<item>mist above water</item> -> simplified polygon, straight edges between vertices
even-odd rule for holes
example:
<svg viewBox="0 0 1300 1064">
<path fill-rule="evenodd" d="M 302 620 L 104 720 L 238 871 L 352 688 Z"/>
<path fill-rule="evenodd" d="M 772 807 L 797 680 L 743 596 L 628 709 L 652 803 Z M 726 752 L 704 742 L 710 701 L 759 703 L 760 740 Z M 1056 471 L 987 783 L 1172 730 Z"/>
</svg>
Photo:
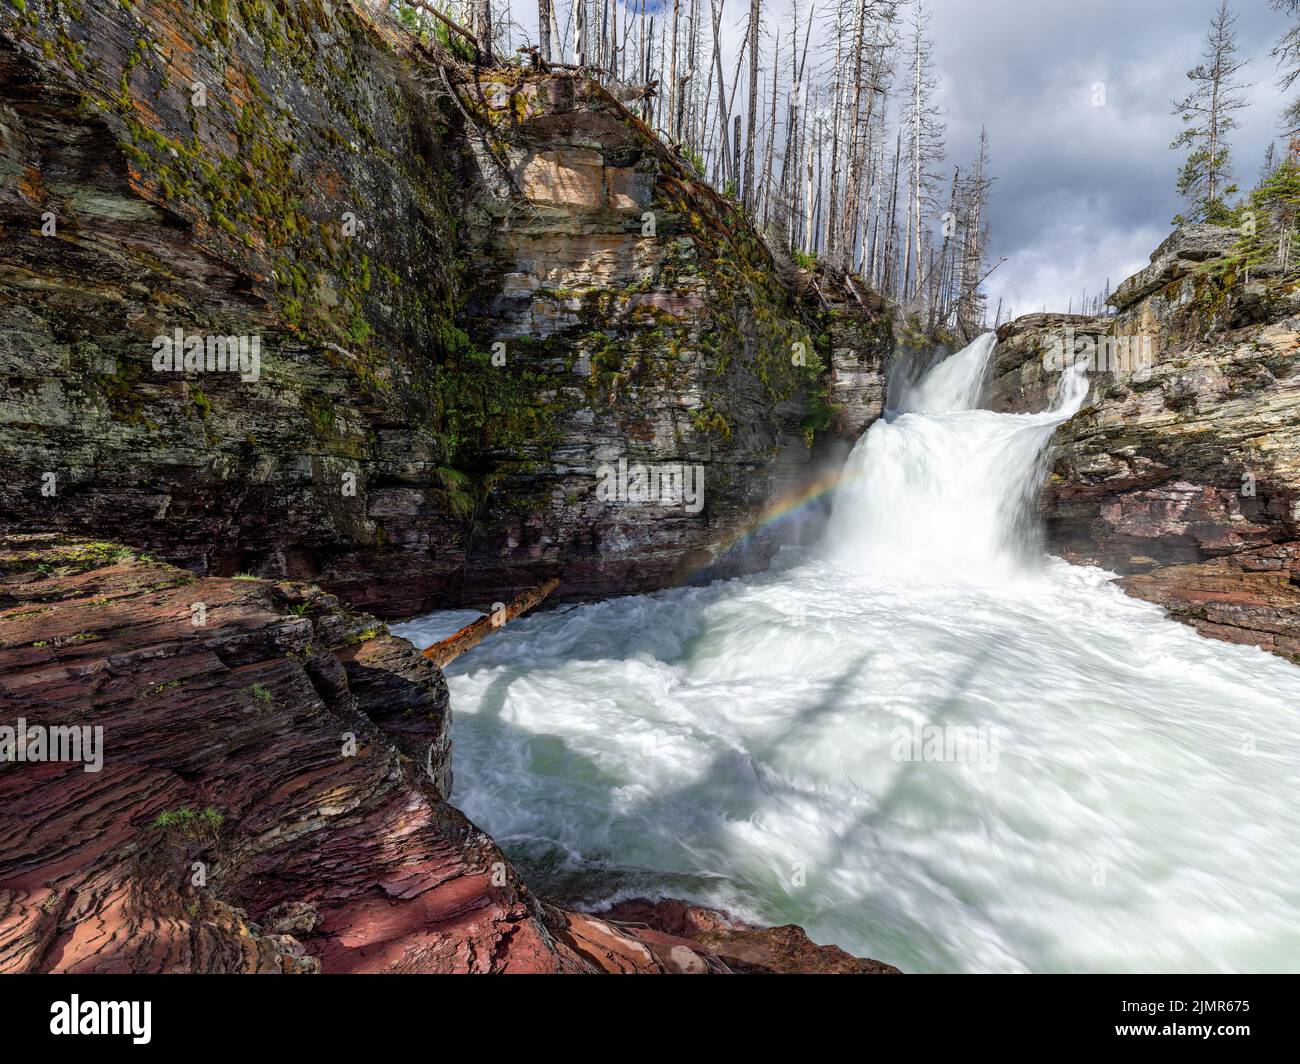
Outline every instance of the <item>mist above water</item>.
<svg viewBox="0 0 1300 1064">
<path fill-rule="evenodd" d="M 1063 378 L 1054 408 L 1039 414 L 1015 415 L 977 409 L 987 362 L 997 339 L 991 332 L 934 367 L 915 384 L 891 381 L 890 409 L 857 444 L 845 464 L 825 542 L 826 553 L 837 565 L 862 571 L 946 572 L 978 579 L 1007 577 L 1035 562 L 1039 547 L 1034 503 L 1045 473 L 1045 456 L 1054 429 L 1078 411 L 1087 393 L 1087 381 L 1077 367 Z"/>
</svg>

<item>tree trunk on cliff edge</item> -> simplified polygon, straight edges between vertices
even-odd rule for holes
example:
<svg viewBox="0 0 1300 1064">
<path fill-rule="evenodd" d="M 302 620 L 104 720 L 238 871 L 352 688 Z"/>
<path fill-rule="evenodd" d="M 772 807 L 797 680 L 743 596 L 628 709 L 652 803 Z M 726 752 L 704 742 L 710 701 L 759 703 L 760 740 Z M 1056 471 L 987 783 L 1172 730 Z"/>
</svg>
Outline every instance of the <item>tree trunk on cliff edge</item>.
<svg viewBox="0 0 1300 1064">
<path fill-rule="evenodd" d="M 492 50 L 492 23 L 491 0 L 477 0 L 474 11 L 474 24 L 473 29 L 478 41 L 480 62 L 484 65 L 491 66 L 494 62 Z"/>
<path fill-rule="evenodd" d="M 760 13 L 760 0 L 751 0 L 749 30 L 750 58 L 746 147 L 744 157 L 742 202 L 745 210 L 753 217 L 755 184 L 754 178 L 756 119 L 759 104 L 758 93 Z"/>
</svg>

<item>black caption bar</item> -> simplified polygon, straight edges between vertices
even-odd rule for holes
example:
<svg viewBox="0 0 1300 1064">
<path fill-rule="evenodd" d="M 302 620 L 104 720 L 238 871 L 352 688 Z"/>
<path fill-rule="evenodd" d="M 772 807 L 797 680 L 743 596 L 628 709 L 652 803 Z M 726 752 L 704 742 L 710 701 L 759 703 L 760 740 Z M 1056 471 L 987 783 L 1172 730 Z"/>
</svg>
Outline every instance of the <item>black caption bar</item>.
<svg viewBox="0 0 1300 1064">
<path fill-rule="evenodd" d="M 694 1040 L 686 1031 L 739 1040 L 767 1034 L 823 1040 L 832 1034 L 924 1048 L 1086 1048 L 1128 1045 L 1150 1049 L 1205 1047 L 1216 1053 L 1281 1049 L 1293 1043 L 1297 979 L 1293 976 L 1096 976 L 712 977 L 701 983 L 688 978 L 548 977 L 485 978 L 420 976 L 226 977 L 178 976 L 11 976 L 0 982 L 8 1016 L 7 1032 L 15 1041 L 92 1050 L 111 1043 L 129 1053 L 247 1047 L 261 1042 L 337 1053 L 345 1044 L 374 1049 L 415 1034 L 437 1051 L 442 1024 L 448 1046 L 474 1028 L 489 1042 L 516 1048 L 579 1037 L 616 1059 L 630 1032 L 643 1023 L 668 1036 L 680 1017 L 683 1050 Z"/>
</svg>

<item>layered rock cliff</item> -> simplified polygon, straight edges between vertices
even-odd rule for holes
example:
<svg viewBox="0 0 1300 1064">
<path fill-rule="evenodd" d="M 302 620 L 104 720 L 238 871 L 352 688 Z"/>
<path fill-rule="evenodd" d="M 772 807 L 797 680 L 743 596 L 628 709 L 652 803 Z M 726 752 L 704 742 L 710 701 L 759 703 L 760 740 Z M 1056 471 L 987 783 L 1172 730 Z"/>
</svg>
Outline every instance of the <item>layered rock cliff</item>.
<svg viewBox="0 0 1300 1064">
<path fill-rule="evenodd" d="M 1116 314 L 1097 318 L 1036 314 L 1002 326 L 991 372 L 991 407 L 1008 411 L 1045 408 L 1067 359 L 1089 361 L 1090 395 L 1084 409 L 1057 432 L 1054 465 L 1041 501 L 1051 548 L 1073 561 L 1099 564 L 1125 575 L 1124 588 L 1159 603 L 1207 635 L 1261 646 L 1300 662 L 1300 292 L 1276 274 L 1237 275 L 1230 266 L 1236 232 L 1206 225 L 1176 231 L 1153 255 L 1150 266 L 1123 283 L 1111 299 Z"/>
<path fill-rule="evenodd" d="M 0 553 L 0 972 L 604 972 L 691 973 L 770 970 L 890 970 L 811 943 L 795 928 L 757 929 L 688 907 L 668 908 L 673 921 L 618 913 L 603 917 L 560 910 L 534 897 L 495 844 L 446 801 L 451 785 L 448 692 L 440 671 L 373 618 L 347 609 L 330 595 L 298 582 L 200 577 L 112 543 L 32 535 L 7 539 Z"/>
<path fill-rule="evenodd" d="M 770 505 L 818 474 L 835 440 L 852 437 L 877 415 L 892 338 L 889 309 L 843 278 L 813 277 L 777 260 L 742 215 L 598 85 L 569 73 L 471 69 L 446 42 L 416 37 L 371 6 L 326 0 L 131 0 L 118 4 L 9 0 L 0 10 L 0 506 L 0 728 L 103 728 L 103 770 L 37 759 L 0 762 L 0 971 L 413 971 L 678 972 L 887 969 L 810 943 L 796 928 L 766 931 L 687 907 L 624 919 L 563 911 L 534 898 L 493 843 L 451 806 L 450 712 L 442 674 L 375 619 L 495 599 L 559 574 L 558 600 L 639 591 L 762 566 L 776 546 L 769 534 L 745 535 Z M 700 506 L 599 496 L 599 469 L 619 464 L 702 471 Z"/>
<path fill-rule="evenodd" d="M 640 590 L 762 565 L 774 545 L 759 535 L 726 552 L 763 509 L 805 477 L 815 435 L 834 426 L 833 388 L 863 396 L 889 349 L 887 314 L 858 305 L 851 313 L 873 340 L 831 377 L 834 311 L 789 280 L 747 222 L 599 86 L 568 74 L 470 70 L 446 48 L 356 4 L 318 0 L 297 4 L 156 0 L 97 5 L 36 0 L 0 7 L 0 426 L 8 471 L 0 495 L 9 529 L 110 536 L 204 574 L 310 578 L 351 602 L 392 618 L 459 603 L 482 604 L 563 573 L 558 600 Z M 619 461 L 703 470 L 701 508 L 602 499 L 595 491 L 600 466 Z M 253 373 L 159 363 L 169 339 L 257 350 Z"/>
</svg>

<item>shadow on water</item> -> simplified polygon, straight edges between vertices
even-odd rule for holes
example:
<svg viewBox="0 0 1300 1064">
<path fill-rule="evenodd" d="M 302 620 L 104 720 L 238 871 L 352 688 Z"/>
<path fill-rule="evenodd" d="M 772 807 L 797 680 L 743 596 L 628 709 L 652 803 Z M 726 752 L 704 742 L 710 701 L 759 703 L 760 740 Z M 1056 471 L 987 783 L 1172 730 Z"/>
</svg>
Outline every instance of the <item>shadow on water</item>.
<svg viewBox="0 0 1300 1064">
<path fill-rule="evenodd" d="M 528 676 L 523 668 L 508 668 L 488 684 L 480 699 L 478 713 L 459 717 L 458 729 L 473 730 L 473 744 L 486 752 L 518 750 L 531 775 L 539 758 L 546 763 L 546 775 L 565 781 L 571 793 L 553 801 L 524 832 L 493 830 L 492 795 L 482 791 L 485 824 L 538 893 L 560 904 L 581 907 L 631 895 L 676 896 L 707 903 L 723 894 L 737 898 L 768 922 L 798 922 L 812 929 L 846 907 L 880 929 L 868 946 L 884 959 L 910 958 L 917 916 L 899 909 L 896 892 L 870 891 L 853 898 L 837 897 L 821 883 L 847 863 L 846 856 L 885 852 L 873 836 L 914 803 L 935 781 L 932 766 L 904 763 L 884 777 L 883 787 L 849 829 L 828 835 L 820 824 L 806 836 L 812 848 L 803 861 L 807 881 L 796 887 L 791 870 L 764 866 L 760 847 L 746 846 L 734 828 L 761 829 L 764 815 L 808 804 L 809 792 L 774 768 L 782 749 L 814 741 L 819 728 L 869 682 L 875 653 L 866 649 L 821 685 L 779 736 L 749 748 L 721 750 L 686 784 L 663 791 L 659 780 L 615 778 L 560 737 L 531 733 L 504 719 L 511 684 Z M 991 656 L 987 650 L 967 656 L 946 689 L 925 712 L 931 723 L 962 722 L 967 694 Z M 548 669 L 603 656 L 581 643 L 547 660 Z M 617 797 L 630 784 L 644 789 L 649 795 L 629 805 Z M 583 821 L 581 853 L 573 841 L 571 816 Z M 639 840 L 630 856 L 623 840 Z M 960 900 L 974 907 L 974 897 Z"/>
</svg>

